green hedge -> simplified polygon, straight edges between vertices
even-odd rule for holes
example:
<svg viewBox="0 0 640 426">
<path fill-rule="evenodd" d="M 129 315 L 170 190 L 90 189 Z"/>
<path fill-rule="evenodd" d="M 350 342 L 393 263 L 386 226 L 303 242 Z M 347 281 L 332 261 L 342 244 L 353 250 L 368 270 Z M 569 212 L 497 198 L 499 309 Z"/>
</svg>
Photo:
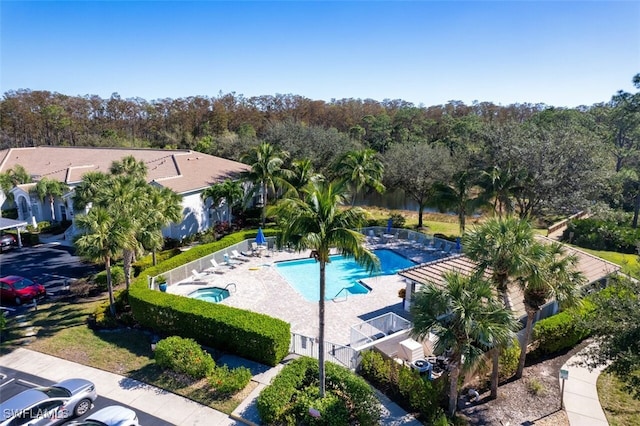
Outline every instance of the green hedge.
<svg viewBox="0 0 640 426">
<path fill-rule="evenodd" d="M 161 367 L 167 369 L 171 369 L 177 372 L 186 374 L 195 379 L 200 379 L 208 376 L 213 373 L 216 366 L 215 362 L 209 353 L 203 350 L 199 344 L 193 339 L 186 339 L 179 336 L 172 336 L 158 341 L 154 354 L 155 362 Z"/>
<path fill-rule="evenodd" d="M 440 405 L 445 396 L 444 389 L 444 380 L 431 381 L 420 375 L 418 371 L 403 366 L 392 360 L 384 359 L 380 353 L 370 350 L 362 353 L 362 361 L 360 365 L 360 374 L 402 407 L 408 411 L 418 411 L 422 417 L 430 424 L 435 423 L 446 417 Z"/>
<path fill-rule="evenodd" d="M 571 308 L 552 316 L 539 321 L 535 325 L 533 331 L 533 339 L 536 343 L 536 347 L 533 356 L 539 356 L 551 354 L 559 351 L 571 348 L 590 335 L 589 330 L 583 327 L 583 319 L 594 311 L 594 304 L 588 299 L 583 299 L 582 304 L 577 307 Z"/>
<path fill-rule="evenodd" d="M 372 389 L 364 380 L 347 369 L 329 362 L 325 364 L 326 378 L 326 393 L 324 398 L 319 398 L 318 385 L 318 360 L 306 357 L 302 357 L 288 363 L 273 380 L 270 386 L 264 389 L 258 397 L 257 406 L 262 420 L 265 424 L 290 425 L 346 425 L 355 424 L 365 426 L 379 424 L 380 412 L 380 405 Z M 318 418 L 312 417 L 309 412 L 310 407 L 321 413 Z"/>
<path fill-rule="evenodd" d="M 571 242 L 581 247 L 597 250 L 613 251 L 632 254 L 637 252 L 637 246 L 640 239 L 640 229 L 635 229 L 631 228 L 630 223 L 618 223 L 614 221 L 607 221 L 595 218 L 588 218 L 586 219 L 574 220 L 569 223 L 567 228 L 563 234 L 563 240 L 567 241 L 571 238 Z"/>
<path fill-rule="evenodd" d="M 273 366 L 280 362 L 289 353 L 290 333 L 290 326 L 287 322 L 265 315 L 235 308 L 148 289 L 148 276 L 155 276 L 245 240 L 255 238 L 256 231 L 243 231 L 226 237 L 216 242 L 195 247 L 156 266 L 143 271 L 140 276 L 133 281 L 129 293 L 129 302 L 135 318 L 142 326 L 147 327 L 162 335 L 177 335 L 188 338 L 193 338 L 201 344 Z M 266 237 L 275 234 L 275 230 L 265 230 Z"/>
</svg>

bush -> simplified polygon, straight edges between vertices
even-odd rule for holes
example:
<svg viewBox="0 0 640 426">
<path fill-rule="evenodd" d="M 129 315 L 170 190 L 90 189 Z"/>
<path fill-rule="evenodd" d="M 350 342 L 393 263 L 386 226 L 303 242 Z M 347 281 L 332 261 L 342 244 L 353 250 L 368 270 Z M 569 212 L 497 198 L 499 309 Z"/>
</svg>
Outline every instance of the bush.
<svg viewBox="0 0 640 426">
<path fill-rule="evenodd" d="M 613 251 L 632 254 L 637 252 L 637 246 L 640 239 L 640 229 L 632 229 L 629 222 L 616 222 L 612 220 L 607 221 L 595 218 L 588 218 L 586 219 L 574 220 L 569 223 L 567 228 L 563 234 L 563 241 L 569 241 L 581 247 L 599 250 Z"/>
<path fill-rule="evenodd" d="M 555 315 L 537 322 L 534 326 L 533 335 L 537 346 L 534 352 L 534 357 L 554 353 L 562 350 L 571 348 L 584 339 L 589 336 L 589 330 L 584 327 L 583 323 L 583 319 L 594 311 L 594 304 L 588 299 L 583 299 L 582 304 L 578 307 L 568 309 Z"/>
<path fill-rule="evenodd" d="M 208 376 L 214 371 L 215 363 L 211 355 L 204 351 L 196 341 L 192 339 L 183 338 L 178 336 L 173 336 L 159 341 L 156 346 L 155 353 L 155 360 L 158 365 L 163 368 L 167 368 L 177 372 L 183 373 L 195 379 L 200 379 Z"/>
<path fill-rule="evenodd" d="M 239 367 L 232 370 L 225 366 L 216 366 L 213 371 L 208 377 L 209 384 L 214 388 L 216 393 L 221 396 L 226 396 L 237 392 L 245 388 L 251 379 L 252 377 L 251 371 L 245 367 Z"/>
<path fill-rule="evenodd" d="M 421 375 L 415 370 L 402 366 L 391 360 L 385 360 L 380 353 L 373 351 L 364 351 L 362 355 L 362 360 L 360 366 L 360 374 L 397 403 L 408 411 L 418 411 L 424 419 L 430 423 L 434 422 L 437 416 L 442 413 L 439 409 L 439 404 L 444 395 L 443 381 L 430 381 Z"/>
<path fill-rule="evenodd" d="M 406 222 L 406 218 L 401 214 L 397 213 L 395 213 L 390 216 L 392 223 L 392 227 L 395 228 L 404 228 Z"/>
<path fill-rule="evenodd" d="M 115 287 L 124 283 L 124 271 L 122 267 L 118 266 L 111 266 L 111 274 L 112 286 Z M 100 291 L 104 291 L 108 290 L 107 276 L 106 271 L 101 271 L 95 275 L 93 279 L 97 286 Z"/>
<path fill-rule="evenodd" d="M 508 378 L 514 375 L 517 370 L 519 362 L 519 358 L 521 350 L 518 340 L 515 338 L 511 345 L 502 349 L 500 353 L 499 360 L 499 369 L 500 377 L 504 379 Z"/>
<path fill-rule="evenodd" d="M 326 363 L 326 393 L 324 398 L 320 398 L 317 390 L 318 384 L 318 361 L 307 357 L 302 357 L 288 363 L 274 379 L 269 387 L 265 388 L 259 396 L 257 404 L 262 421 L 266 424 L 344 425 L 353 424 L 364 425 L 375 425 L 379 424 L 380 410 L 379 402 L 369 385 L 362 379 L 347 369 L 331 363 Z M 310 407 L 320 412 L 320 418 L 312 417 L 309 412 Z"/>
<path fill-rule="evenodd" d="M 89 319 L 90 324 L 94 327 L 101 328 L 115 328 L 121 325 L 133 325 L 134 321 L 132 315 L 128 312 L 127 294 L 125 290 L 124 290 L 114 292 L 114 305 L 116 313 L 115 317 L 111 315 L 110 308 L 110 302 L 108 299 L 99 304 L 95 309 L 92 316 Z"/>
<path fill-rule="evenodd" d="M 141 258 L 132 264 L 132 268 L 134 277 L 137 277 L 141 272 L 150 267 L 153 266 L 153 257 L 151 254 Z M 177 247 L 172 249 L 166 250 L 156 253 L 156 262 L 159 263 L 163 262 L 176 255 L 180 254 L 181 252 Z"/>
</svg>

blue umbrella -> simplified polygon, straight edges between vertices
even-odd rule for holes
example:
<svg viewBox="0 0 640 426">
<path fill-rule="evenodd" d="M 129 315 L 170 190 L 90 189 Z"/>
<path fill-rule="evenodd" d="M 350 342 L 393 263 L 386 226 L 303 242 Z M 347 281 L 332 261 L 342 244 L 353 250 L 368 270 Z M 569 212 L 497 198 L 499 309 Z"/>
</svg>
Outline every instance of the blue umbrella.
<svg viewBox="0 0 640 426">
<path fill-rule="evenodd" d="M 386 233 L 389 234 L 391 233 L 392 225 L 392 220 L 393 219 L 389 218 L 387 224 L 387 226 Z"/>
<path fill-rule="evenodd" d="M 262 245 L 266 244 L 266 239 L 262 230 L 261 227 L 258 230 L 257 235 L 255 241 L 258 245 Z"/>
</svg>

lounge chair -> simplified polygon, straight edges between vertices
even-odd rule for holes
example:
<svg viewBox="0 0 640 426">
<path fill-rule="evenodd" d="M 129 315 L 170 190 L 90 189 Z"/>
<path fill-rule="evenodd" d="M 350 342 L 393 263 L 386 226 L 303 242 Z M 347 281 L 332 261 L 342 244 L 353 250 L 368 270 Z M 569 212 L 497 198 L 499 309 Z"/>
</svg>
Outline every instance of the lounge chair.
<svg viewBox="0 0 640 426">
<path fill-rule="evenodd" d="M 193 282 L 200 282 L 204 281 L 206 282 L 211 280 L 212 276 L 209 274 L 205 273 L 201 273 L 194 269 L 193 268 L 191 277 Z"/>
<path fill-rule="evenodd" d="M 224 272 L 220 266 L 214 258 L 210 258 L 210 262 L 212 266 L 206 269 L 205 272 L 210 273 L 220 274 L 224 274 Z"/>
<path fill-rule="evenodd" d="M 267 247 L 263 245 L 259 245 L 255 242 L 252 242 L 251 245 L 252 252 L 254 253 L 254 256 L 262 256 L 262 252 L 266 250 L 268 248 Z"/>
<path fill-rule="evenodd" d="M 245 262 L 248 262 L 249 260 L 249 259 L 242 255 L 236 250 L 233 250 L 232 249 L 230 258 L 233 259 Z"/>
<path fill-rule="evenodd" d="M 231 268 L 235 268 L 240 262 L 236 260 L 231 259 L 228 253 L 225 253 L 224 256 L 224 262 L 227 266 Z"/>
</svg>

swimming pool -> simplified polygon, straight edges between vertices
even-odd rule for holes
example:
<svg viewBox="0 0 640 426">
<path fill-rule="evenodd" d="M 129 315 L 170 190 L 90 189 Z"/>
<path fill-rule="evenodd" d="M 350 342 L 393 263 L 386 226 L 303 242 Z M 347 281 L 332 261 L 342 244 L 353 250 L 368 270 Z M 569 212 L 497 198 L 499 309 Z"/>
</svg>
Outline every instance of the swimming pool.
<svg viewBox="0 0 640 426">
<path fill-rule="evenodd" d="M 352 259 L 346 259 L 341 256 L 331 256 L 331 262 L 326 265 L 326 300 L 344 296 L 346 291 L 349 295 L 369 293 L 369 289 L 358 281 L 372 276 Z M 279 262 L 275 264 L 277 270 L 284 279 L 299 293 L 307 300 L 314 302 L 319 301 L 319 264 L 313 259 L 298 260 Z M 391 250 L 382 249 L 373 251 L 380 260 L 381 270 L 374 275 L 391 275 L 401 270 L 415 265 L 415 263 Z"/>
<path fill-rule="evenodd" d="M 210 287 L 197 290 L 188 294 L 188 297 L 194 298 L 199 300 L 203 300 L 209 302 L 216 303 L 228 298 L 230 294 L 229 290 L 216 287 Z"/>
</svg>

